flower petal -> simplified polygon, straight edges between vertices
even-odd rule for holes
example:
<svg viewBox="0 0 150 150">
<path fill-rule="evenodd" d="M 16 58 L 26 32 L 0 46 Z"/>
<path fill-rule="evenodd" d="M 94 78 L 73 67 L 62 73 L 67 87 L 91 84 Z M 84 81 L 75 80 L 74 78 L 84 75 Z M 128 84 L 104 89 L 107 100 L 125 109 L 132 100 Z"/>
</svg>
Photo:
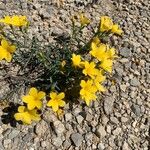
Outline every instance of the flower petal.
<svg viewBox="0 0 150 150">
<path fill-rule="evenodd" d="M 34 97 L 29 95 L 25 95 L 27 96 L 22 96 L 22 101 L 26 103 L 29 103 L 34 100 Z"/>
<path fill-rule="evenodd" d="M 61 92 L 61 93 L 57 95 L 58 100 L 59 99 L 63 99 L 65 96 L 64 92 Z"/>
<path fill-rule="evenodd" d="M 31 89 L 30 87 L 29 94 L 30 95 L 34 97 L 37 97 L 38 91 L 36 88 L 32 87 Z"/>
<path fill-rule="evenodd" d="M 38 99 L 43 99 L 45 96 L 45 92 L 41 91 L 39 92 L 38 93 Z"/>
<path fill-rule="evenodd" d="M 18 108 L 18 112 L 22 113 L 23 112 L 25 111 L 25 106 L 19 106 Z"/>
<path fill-rule="evenodd" d="M 66 103 L 64 102 L 66 101 L 60 100 L 59 99 L 58 103 L 60 107 L 64 107 Z"/>
</svg>

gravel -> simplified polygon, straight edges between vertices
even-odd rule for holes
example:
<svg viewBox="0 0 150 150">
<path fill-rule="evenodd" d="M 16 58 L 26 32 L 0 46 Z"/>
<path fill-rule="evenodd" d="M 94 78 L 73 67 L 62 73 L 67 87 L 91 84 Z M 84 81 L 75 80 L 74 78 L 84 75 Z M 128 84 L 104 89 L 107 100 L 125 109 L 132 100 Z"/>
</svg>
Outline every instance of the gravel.
<svg viewBox="0 0 150 150">
<path fill-rule="evenodd" d="M 70 17 L 80 11 L 84 11 L 87 16 L 91 19 L 94 24 L 99 22 L 99 15 L 108 15 L 113 19 L 115 23 L 119 23 L 124 32 L 122 37 L 113 36 L 111 41 L 118 51 L 119 58 L 115 62 L 113 72 L 111 76 L 111 80 L 104 84 L 108 87 L 108 91 L 100 95 L 99 100 L 95 102 L 89 107 L 78 104 L 67 105 L 64 116 L 59 118 L 49 109 L 44 112 L 42 120 L 36 124 L 35 123 L 29 126 L 21 125 L 18 124 L 16 128 L 10 126 L 10 124 L 3 124 L 2 119 L 0 119 L 0 150 L 8 149 L 25 150 L 25 149 L 32 150 L 56 150 L 54 149 L 61 150 L 66 149 L 70 150 L 75 149 L 92 150 L 96 149 L 101 150 L 108 150 L 117 149 L 128 150 L 132 149 L 137 150 L 149 150 L 149 129 L 150 121 L 149 117 L 150 113 L 150 98 L 149 100 L 150 91 L 149 87 L 150 81 L 149 69 L 150 65 L 149 56 L 150 49 L 149 44 L 149 32 L 150 28 L 149 21 L 150 20 L 149 9 L 150 2 L 147 0 L 117 0 L 119 1 L 113 0 L 64 0 L 64 5 L 59 5 L 58 0 L 54 1 L 50 0 L 34 0 L 6 1 L 0 1 L 0 16 L 11 14 L 18 14 L 27 15 L 31 23 L 31 27 L 29 31 L 29 37 L 35 36 L 46 44 L 54 41 L 54 36 L 70 33 Z M 7 64 L 6 65 L 10 70 L 6 71 L 1 68 L 5 63 L 0 63 L 0 99 L 4 97 L 9 91 L 10 85 L 2 79 L 8 74 L 14 73 L 14 69 Z M 4 115 L 2 111 L 6 106 L 0 106 L 0 116 Z M 18 98 L 15 97 L 15 101 L 18 102 Z M 90 28 L 85 31 L 89 32 Z"/>
</svg>

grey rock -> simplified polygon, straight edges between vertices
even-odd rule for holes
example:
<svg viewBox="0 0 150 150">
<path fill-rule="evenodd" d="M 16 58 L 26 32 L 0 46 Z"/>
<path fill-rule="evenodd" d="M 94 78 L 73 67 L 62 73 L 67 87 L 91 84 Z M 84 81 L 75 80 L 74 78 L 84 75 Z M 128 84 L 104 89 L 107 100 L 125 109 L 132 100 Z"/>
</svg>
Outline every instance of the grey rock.
<svg viewBox="0 0 150 150">
<path fill-rule="evenodd" d="M 130 84 L 133 86 L 139 86 L 140 84 L 139 80 L 136 78 L 134 78 L 130 80 Z"/>
<path fill-rule="evenodd" d="M 65 128 L 63 124 L 62 125 L 61 121 L 58 120 L 54 122 L 54 125 L 55 131 L 57 134 L 58 135 L 62 134 L 65 130 Z"/>
<path fill-rule="evenodd" d="M 115 135 L 115 136 L 120 134 L 122 130 L 119 126 L 117 129 L 116 127 L 116 129 L 112 131 L 113 135 Z"/>
<path fill-rule="evenodd" d="M 62 137 L 55 137 L 57 138 L 53 138 L 52 141 L 53 145 L 57 146 L 55 147 L 60 147 L 61 146 L 63 142 L 61 138 Z"/>
<path fill-rule="evenodd" d="M 106 132 L 104 127 L 100 125 L 99 125 L 96 130 L 96 134 L 99 138 L 103 139 L 102 138 L 106 136 Z"/>
<path fill-rule="evenodd" d="M 121 122 L 127 122 L 128 120 L 129 119 L 125 117 L 121 117 Z"/>
<path fill-rule="evenodd" d="M 8 138 L 11 139 L 15 138 L 20 132 L 21 131 L 17 130 L 13 129 L 11 133 L 9 133 Z"/>
<path fill-rule="evenodd" d="M 76 118 L 78 123 L 81 124 L 84 118 L 80 115 L 79 114 Z"/>
<path fill-rule="evenodd" d="M 124 57 L 128 57 L 131 56 L 131 50 L 127 48 L 123 47 L 125 48 L 120 49 L 120 55 Z"/>
<path fill-rule="evenodd" d="M 141 112 L 141 110 L 139 106 L 135 104 L 134 103 L 131 107 L 132 110 L 136 116 L 140 116 Z"/>
<path fill-rule="evenodd" d="M 104 150 L 105 148 L 104 144 L 103 143 L 99 143 L 98 145 L 98 149 L 100 150 Z"/>
<path fill-rule="evenodd" d="M 122 148 L 122 150 L 130 150 L 129 146 L 128 146 L 127 142 L 124 142 Z"/>
<path fill-rule="evenodd" d="M 65 120 L 67 121 L 71 121 L 72 119 L 72 114 L 70 113 L 66 113 L 65 116 Z"/>
<path fill-rule="evenodd" d="M 112 112 L 113 108 L 114 101 L 113 97 L 106 97 L 104 100 L 104 110 L 107 115 L 108 115 Z"/>
<path fill-rule="evenodd" d="M 35 128 L 35 131 L 38 136 L 44 135 L 49 129 L 48 124 L 43 120 L 42 120 L 38 123 L 37 124 Z"/>
<path fill-rule="evenodd" d="M 83 138 L 81 134 L 77 133 L 73 133 L 71 136 L 71 140 L 72 140 L 75 146 L 79 147 L 81 144 L 83 140 Z"/>
<path fill-rule="evenodd" d="M 111 122 L 115 124 L 119 124 L 119 122 L 117 118 L 115 117 L 110 117 Z"/>
</svg>

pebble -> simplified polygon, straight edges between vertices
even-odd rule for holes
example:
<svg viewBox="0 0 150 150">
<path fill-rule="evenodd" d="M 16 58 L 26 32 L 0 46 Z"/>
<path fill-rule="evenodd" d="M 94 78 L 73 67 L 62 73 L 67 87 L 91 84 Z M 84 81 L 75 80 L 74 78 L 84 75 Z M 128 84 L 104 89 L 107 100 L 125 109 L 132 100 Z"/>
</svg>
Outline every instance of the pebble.
<svg viewBox="0 0 150 150">
<path fill-rule="evenodd" d="M 103 138 L 106 136 L 106 132 L 104 127 L 100 125 L 99 125 L 96 130 L 96 135 L 100 138 L 102 139 Z"/>
<path fill-rule="evenodd" d="M 134 78 L 130 80 L 130 84 L 133 86 L 139 86 L 140 84 L 139 80 L 136 78 Z"/>
<path fill-rule="evenodd" d="M 38 123 L 37 124 L 35 128 L 35 131 L 38 136 L 42 136 L 43 135 L 48 131 L 49 131 L 49 128 L 47 123 L 43 120 L 42 120 Z"/>
<path fill-rule="evenodd" d="M 116 127 L 116 129 L 112 131 L 113 135 L 115 135 L 115 136 L 120 134 L 122 130 L 122 129 L 118 127 L 117 129 Z"/>
<path fill-rule="evenodd" d="M 107 115 L 110 115 L 108 114 L 112 113 L 114 101 L 113 97 L 107 97 L 105 98 L 104 99 L 104 110 Z"/>
<path fill-rule="evenodd" d="M 65 116 L 66 123 L 68 121 L 70 121 L 72 120 L 72 114 L 71 113 L 66 113 Z"/>
<path fill-rule="evenodd" d="M 71 140 L 72 140 L 75 146 L 79 147 L 81 144 L 83 140 L 83 136 L 81 134 L 77 133 L 73 133 L 71 136 Z"/>
<path fill-rule="evenodd" d="M 131 50 L 129 48 L 125 48 L 125 47 L 121 49 L 120 50 L 120 55 L 124 57 L 130 57 L 131 55 Z"/>
<path fill-rule="evenodd" d="M 62 134 L 65 130 L 65 128 L 61 121 L 55 121 L 54 124 L 55 131 L 57 134 L 58 135 Z"/>
<path fill-rule="evenodd" d="M 134 104 L 131 106 L 131 108 L 132 110 L 136 116 L 140 116 L 141 112 L 140 107 L 138 105 Z"/>
<path fill-rule="evenodd" d="M 78 115 L 76 118 L 78 123 L 81 124 L 84 119 L 81 115 Z"/>
<path fill-rule="evenodd" d="M 55 147 L 60 147 L 61 146 L 63 142 L 61 138 L 62 137 L 55 137 L 57 138 L 53 138 L 52 141 L 53 145 L 57 146 Z"/>
<path fill-rule="evenodd" d="M 110 117 L 111 122 L 115 124 L 119 124 L 119 122 L 117 118 L 115 117 Z"/>
<path fill-rule="evenodd" d="M 9 133 L 8 138 L 11 139 L 15 138 L 17 136 L 19 136 L 17 135 L 21 132 L 18 130 L 13 129 L 12 132 Z"/>
</svg>

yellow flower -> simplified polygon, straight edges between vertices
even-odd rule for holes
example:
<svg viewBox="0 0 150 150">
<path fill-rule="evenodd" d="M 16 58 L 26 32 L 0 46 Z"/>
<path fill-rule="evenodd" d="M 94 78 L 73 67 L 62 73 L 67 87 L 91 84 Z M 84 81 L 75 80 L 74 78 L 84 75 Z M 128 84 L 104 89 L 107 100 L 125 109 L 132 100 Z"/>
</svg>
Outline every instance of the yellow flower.
<svg viewBox="0 0 150 150">
<path fill-rule="evenodd" d="M 79 15 L 81 26 L 84 26 L 90 23 L 90 20 L 82 13 Z"/>
<path fill-rule="evenodd" d="M 102 92 L 105 91 L 105 88 L 100 84 L 107 78 L 101 74 L 103 73 L 99 73 L 93 80 L 93 82 L 97 90 L 102 91 Z"/>
<path fill-rule="evenodd" d="M 52 107 L 53 111 L 56 112 L 59 110 L 59 107 L 64 107 L 65 105 L 65 101 L 61 100 L 65 97 L 65 95 L 62 91 L 60 94 L 58 94 L 55 92 L 51 92 L 50 94 L 50 98 L 51 98 L 47 104 L 47 106 Z"/>
<path fill-rule="evenodd" d="M 102 43 L 98 46 L 93 42 L 92 41 L 91 48 L 92 50 L 90 52 L 91 55 L 96 58 L 100 61 L 102 61 L 102 58 L 103 60 L 106 56 L 107 45 L 106 45 Z"/>
<path fill-rule="evenodd" d="M 93 81 L 92 80 L 88 80 L 87 82 L 83 80 L 82 79 L 80 85 L 82 89 L 80 90 L 80 94 L 82 99 L 85 100 L 86 103 L 89 107 L 89 105 L 91 101 L 96 99 L 97 97 L 95 94 L 97 90 L 95 87 L 94 85 L 93 87 Z"/>
<path fill-rule="evenodd" d="M 98 71 L 99 70 L 94 67 L 96 66 L 94 62 L 88 63 L 90 62 L 85 61 L 84 64 L 84 68 L 82 72 L 83 72 L 83 74 L 87 76 L 87 75 L 91 77 L 92 78 L 94 78 L 95 75 L 97 75 Z"/>
<path fill-rule="evenodd" d="M 22 97 L 23 102 L 27 103 L 27 106 L 29 110 L 33 110 L 35 108 L 41 109 L 42 107 L 42 101 L 41 100 L 45 97 L 45 93 L 42 91 L 37 92 L 39 91 L 36 89 L 36 88 L 32 87 L 31 89 L 30 87 L 29 94 Z"/>
<path fill-rule="evenodd" d="M 62 109 L 58 109 L 56 112 L 58 117 L 59 117 L 63 116 L 64 112 Z"/>
<path fill-rule="evenodd" d="M 119 27 L 117 24 L 114 24 L 112 27 L 111 32 L 116 34 L 121 35 L 123 32 Z"/>
<path fill-rule="evenodd" d="M 110 17 L 106 16 L 102 16 L 100 20 L 101 20 L 100 23 L 100 30 L 101 32 L 105 32 L 106 30 L 106 32 L 112 29 L 113 23 Z"/>
<path fill-rule="evenodd" d="M 17 26 L 17 27 L 26 26 L 28 22 L 27 19 L 27 18 L 28 17 L 24 16 L 18 15 L 20 16 L 11 16 L 13 17 L 9 16 L 5 16 L 4 19 L 0 19 L 0 22 L 3 23 L 10 25 Z"/>
<path fill-rule="evenodd" d="M 31 124 L 33 120 L 34 121 L 39 121 L 41 119 L 39 114 L 37 113 L 37 109 L 32 110 L 28 110 L 25 106 L 19 106 L 18 109 L 18 113 L 15 113 L 14 117 L 17 121 L 21 121 L 25 124 Z"/>
<path fill-rule="evenodd" d="M 115 48 L 108 48 L 107 52 L 105 53 L 107 53 L 107 57 L 110 59 L 116 58 L 117 57 Z"/>
<path fill-rule="evenodd" d="M 15 46 L 10 44 L 9 42 L 4 39 L 2 39 L 0 49 L 0 60 L 5 59 L 6 59 L 6 61 L 10 62 L 12 58 L 12 53 L 14 53 L 16 49 L 16 47 Z"/>
<path fill-rule="evenodd" d="M 103 60 L 100 65 L 101 69 L 102 68 L 106 71 L 110 73 L 112 72 L 112 70 L 113 60 L 109 59 L 103 59 Z"/>
<path fill-rule="evenodd" d="M 80 55 L 72 54 L 72 58 L 71 58 L 74 66 L 77 67 L 81 67 L 81 56 Z"/>
</svg>

